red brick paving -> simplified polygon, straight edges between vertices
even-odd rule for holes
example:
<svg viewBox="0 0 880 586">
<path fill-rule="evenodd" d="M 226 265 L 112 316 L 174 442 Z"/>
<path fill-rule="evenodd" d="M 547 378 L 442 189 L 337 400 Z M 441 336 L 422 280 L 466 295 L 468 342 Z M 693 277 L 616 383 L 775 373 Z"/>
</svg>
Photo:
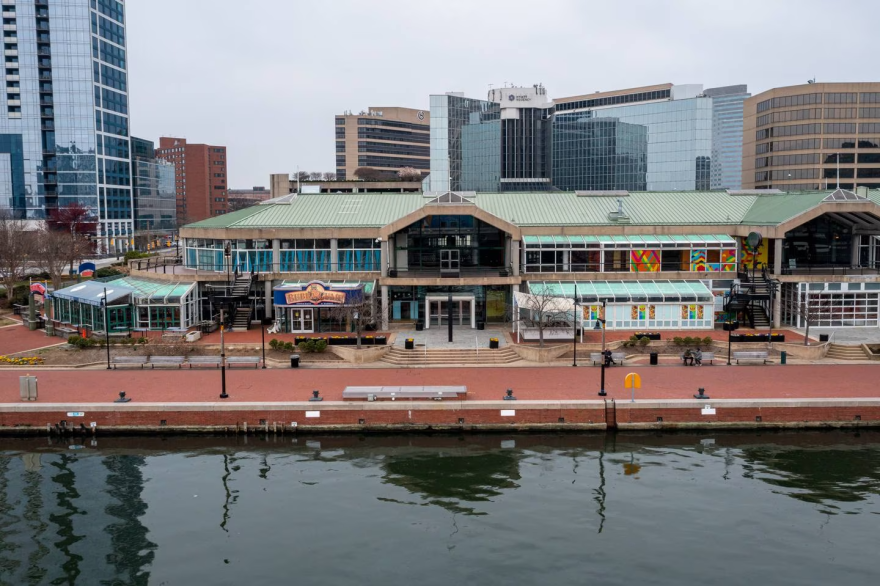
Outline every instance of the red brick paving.
<svg viewBox="0 0 880 586">
<path fill-rule="evenodd" d="M 497 400 L 509 386 L 519 399 L 597 399 L 600 373 L 599 367 L 567 367 L 376 369 L 278 369 L 256 370 L 238 368 L 227 372 L 228 401 L 300 401 L 308 399 L 312 389 L 319 389 L 326 400 L 340 400 L 343 388 L 348 385 L 385 386 L 410 385 L 467 385 L 470 400 Z M 700 386 L 713 398 L 878 398 L 880 393 L 876 378 L 880 373 L 880 365 L 778 365 L 732 366 L 717 365 L 701 367 L 614 367 L 606 370 L 606 388 L 611 398 L 629 400 L 629 392 L 622 387 L 625 374 L 635 371 L 641 375 L 643 388 L 635 392 L 637 399 L 689 399 Z M 116 398 L 123 389 L 137 402 L 212 402 L 218 400 L 221 376 L 218 370 L 128 370 L 111 371 L 93 370 L 39 371 L 39 402 L 107 402 Z M 19 403 L 18 378 L 24 371 L 0 371 L 0 403 Z"/>
<path fill-rule="evenodd" d="M 31 331 L 22 325 L 14 326 L 0 327 L 0 355 L 7 355 L 22 352 L 55 344 L 61 343 L 64 341 L 57 337 L 47 337 L 44 330 Z"/>
</svg>

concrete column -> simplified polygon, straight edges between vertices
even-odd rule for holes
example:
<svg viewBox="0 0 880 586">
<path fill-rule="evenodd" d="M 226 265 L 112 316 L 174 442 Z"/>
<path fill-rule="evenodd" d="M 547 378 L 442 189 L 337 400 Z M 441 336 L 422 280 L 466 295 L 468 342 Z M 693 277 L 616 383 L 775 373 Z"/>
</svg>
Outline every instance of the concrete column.
<svg viewBox="0 0 880 586">
<path fill-rule="evenodd" d="M 520 276 L 520 262 L 521 258 L 520 251 L 520 240 L 511 240 L 511 253 L 510 253 L 512 268 L 513 276 Z"/>
<path fill-rule="evenodd" d="M 425 309 L 424 328 L 425 330 L 429 329 L 430 325 L 430 301 L 427 297 L 425 300 Z"/>
<path fill-rule="evenodd" d="M 388 240 L 382 240 L 380 244 L 380 261 L 381 277 L 387 277 L 389 262 L 390 264 L 389 255 L 389 244 Z"/>
<path fill-rule="evenodd" d="M 389 326 L 389 293 L 388 286 L 383 285 L 381 288 L 381 326 L 382 330 L 387 331 Z"/>
<path fill-rule="evenodd" d="M 782 275 L 783 255 L 783 245 L 784 241 L 780 238 L 776 238 L 774 241 L 774 271 L 773 271 L 775 275 Z"/>
<path fill-rule="evenodd" d="M 265 317 L 274 317 L 273 294 L 273 281 L 271 280 L 264 281 L 265 289 Z"/>
<path fill-rule="evenodd" d="M 860 265 L 860 253 L 861 235 L 856 234 L 852 234 L 851 243 L 851 266 L 856 267 Z"/>
<path fill-rule="evenodd" d="M 470 301 L 470 312 L 471 328 L 474 329 L 477 327 L 476 320 L 476 313 L 475 309 L 476 305 L 475 299 Z"/>
<path fill-rule="evenodd" d="M 272 239 L 273 265 L 273 273 L 280 273 L 281 259 L 280 253 L 281 253 L 280 243 L 280 239 Z"/>
<path fill-rule="evenodd" d="M 338 259 L 338 241 L 335 237 L 330 239 L 331 253 L 331 272 L 339 272 Z"/>
<path fill-rule="evenodd" d="M 781 287 L 780 291 L 775 294 L 773 304 L 773 329 L 780 329 L 781 325 Z"/>
</svg>

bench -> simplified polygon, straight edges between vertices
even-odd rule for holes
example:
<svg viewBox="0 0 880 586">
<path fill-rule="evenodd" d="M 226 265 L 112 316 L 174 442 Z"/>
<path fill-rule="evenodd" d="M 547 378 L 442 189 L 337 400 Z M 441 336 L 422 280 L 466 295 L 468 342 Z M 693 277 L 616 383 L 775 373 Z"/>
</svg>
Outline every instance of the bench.
<svg viewBox="0 0 880 586">
<path fill-rule="evenodd" d="M 612 352 L 611 356 L 614 363 L 622 366 L 624 361 L 626 357 L 625 353 L 618 353 Z M 603 363 L 604 359 L 601 353 L 590 353 L 590 359 L 594 366 Z"/>
<path fill-rule="evenodd" d="M 115 370 L 117 366 L 130 365 L 139 365 L 142 369 L 148 360 L 148 356 L 118 356 L 110 360 Z"/>
<path fill-rule="evenodd" d="M 714 364 L 714 352 L 702 352 L 702 362 L 703 364 L 707 363 Z M 684 362 L 684 353 L 680 353 L 679 357 L 682 362 Z"/>
<path fill-rule="evenodd" d="M 192 356 L 188 358 L 188 362 L 190 369 L 195 365 L 202 365 L 215 366 L 219 368 L 221 364 L 221 358 L 218 356 Z"/>
<path fill-rule="evenodd" d="M 768 351 L 739 351 L 737 352 L 733 352 L 733 357 L 736 361 L 737 364 L 739 364 L 740 360 L 760 360 L 764 364 L 766 364 L 768 359 Z"/>
<path fill-rule="evenodd" d="M 149 362 L 152 368 L 158 365 L 161 366 L 173 366 L 175 365 L 181 368 L 185 358 L 184 356 L 152 356 Z"/>
<path fill-rule="evenodd" d="M 259 356 L 239 356 L 235 357 L 230 357 L 226 358 L 227 366 L 231 368 L 234 365 L 248 365 L 253 364 L 255 368 L 258 368 L 261 360 Z"/>
<path fill-rule="evenodd" d="M 467 386 L 392 386 L 384 387 L 378 386 L 362 387 L 348 386 L 343 391 L 343 399 L 365 399 L 369 400 L 384 399 L 424 399 L 424 400 L 465 398 L 467 391 Z"/>
</svg>

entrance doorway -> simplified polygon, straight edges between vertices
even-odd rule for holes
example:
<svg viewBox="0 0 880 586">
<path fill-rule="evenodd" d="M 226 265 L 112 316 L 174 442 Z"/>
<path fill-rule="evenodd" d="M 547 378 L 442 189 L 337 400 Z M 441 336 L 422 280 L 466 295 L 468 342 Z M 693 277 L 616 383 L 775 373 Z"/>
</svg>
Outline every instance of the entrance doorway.
<svg viewBox="0 0 880 586">
<path fill-rule="evenodd" d="M 440 270 L 441 276 L 458 276 L 460 272 L 460 251 L 456 249 L 444 249 L 440 251 Z"/>
<path fill-rule="evenodd" d="M 452 295 L 451 305 L 452 315 L 452 324 L 458 326 L 469 325 L 472 329 L 476 328 L 476 310 L 475 297 L 471 295 L 460 295 Z M 450 301 L 448 295 L 425 296 L 425 311 L 426 315 L 425 328 L 447 325 L 449 317 Z"/>
<path fill-rule="evenodd" d="M 290 308 L 289 319 L 291 333 L 314 333 L 314 320 L 313 309 L 306 309 Z"/>
</svg>

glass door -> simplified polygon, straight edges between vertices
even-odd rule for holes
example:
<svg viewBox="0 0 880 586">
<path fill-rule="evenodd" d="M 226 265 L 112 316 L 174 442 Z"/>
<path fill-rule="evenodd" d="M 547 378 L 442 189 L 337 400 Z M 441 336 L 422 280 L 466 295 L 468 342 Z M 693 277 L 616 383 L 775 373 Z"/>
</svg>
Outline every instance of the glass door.
<svg viewBox="0 0 880 586">
<path fill-rule="evenodd" d="M 456 249 L 445 249 L 440 251 L 440 270 L 441 274 L 458 274 L 460 270 L 460 251 Z"/>
<path fill-rule="evenodd" d="M 290 329 L 291 333 L 313 333 L 314 329 L 313 316 L 313 309 L 290 309 Z"/>
</svg>

